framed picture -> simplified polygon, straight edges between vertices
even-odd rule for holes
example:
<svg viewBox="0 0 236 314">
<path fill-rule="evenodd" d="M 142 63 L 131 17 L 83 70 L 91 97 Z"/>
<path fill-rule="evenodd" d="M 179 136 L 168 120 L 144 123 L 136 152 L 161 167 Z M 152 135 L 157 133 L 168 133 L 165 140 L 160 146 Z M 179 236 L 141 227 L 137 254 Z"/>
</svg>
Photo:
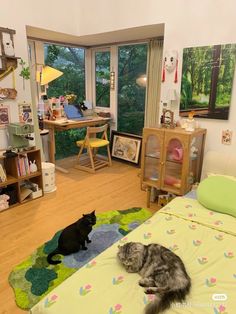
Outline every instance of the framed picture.
<svg viewBox="0 0 236 314">
<path fill-rule="evenodd" d="M 32 113 L 31 104 L 27 103 L 19 103 L 18 106 L 19 117 L 19 121 L 23 123 L 32 123 L 33 121 L 32 117 Z"/>
<path fill-rule="evenodd" d="M 9 124 L 10 120 L 9 122 L 9 107 L 5 105 L 1 104 L 0 105 L 0 126 L 4 126 L 8 124 Z"/>
<path fill-rule="evenodd" d="M 118 132 L 116 131 L 112 131 L 111 138 L 111 152 L 112 158 L 114 158 L 118 160 L 130 163 L 135 165 L 139 165 L 140 161 L 141 146 L 142 142 L 142 137 L 136 135 Z"/>
<path fill-rule="evenodd" d="M 231 145 L 232 141 L 232 131 L 228 130 L 223 130 L 222 133 L 222 144 L 229 145 Z"/>
<path fill-rule="evenodd" d="M 189 112 L 195 111 L 195 117 L 200 118 L 217 119 L 228 120 L 231 102 L 231 97 L 236 61 L 236 44 L 222 44 L 218 45 L 198 47 L 184 48 L 183 53 L 182 79 L 181 84 L 180 116 L 184 117 L 188 117 Z"/>
</svg>

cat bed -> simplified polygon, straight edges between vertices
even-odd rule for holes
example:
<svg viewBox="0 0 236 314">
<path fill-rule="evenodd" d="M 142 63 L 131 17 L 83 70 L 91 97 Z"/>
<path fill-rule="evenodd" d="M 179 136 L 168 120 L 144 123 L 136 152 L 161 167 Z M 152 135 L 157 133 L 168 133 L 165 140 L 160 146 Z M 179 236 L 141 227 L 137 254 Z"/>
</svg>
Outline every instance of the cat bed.
<svg viewBox="0 0 236 314">
<path fill-rule="evenodd" d="M 228 214 L 236 217 L 236 204 L 235 200 L 236 190 L 236 181 L 231 178 L 226 176 L 222 176 L 214 175 L 215 176 L 210 176 L 199 184 L 197 191 L 197 198 L 199 202 L 205 207 L 213 211 Z"/>
</svg>

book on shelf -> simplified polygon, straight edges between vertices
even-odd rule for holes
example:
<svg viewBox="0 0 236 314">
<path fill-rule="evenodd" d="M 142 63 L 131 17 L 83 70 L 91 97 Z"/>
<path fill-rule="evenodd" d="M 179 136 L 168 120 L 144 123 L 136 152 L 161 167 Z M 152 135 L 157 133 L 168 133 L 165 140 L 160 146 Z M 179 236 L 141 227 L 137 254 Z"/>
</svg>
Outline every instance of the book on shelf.
<svg viewBox="0 0 236 314">
<path fill-rule="evenodd" d="M 25 176 L 30 174 L 30 170 L 28 157 L 27 154 L 22 154 L 18 157 L 17 162 L 17 168 L 18 176 Z"/>
</svg>

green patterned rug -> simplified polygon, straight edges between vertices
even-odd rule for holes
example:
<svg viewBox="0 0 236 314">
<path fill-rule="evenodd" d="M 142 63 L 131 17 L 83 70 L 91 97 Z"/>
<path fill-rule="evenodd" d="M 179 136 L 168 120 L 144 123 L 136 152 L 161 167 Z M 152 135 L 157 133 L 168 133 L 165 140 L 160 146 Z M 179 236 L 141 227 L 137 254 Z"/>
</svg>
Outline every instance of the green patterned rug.
<svg viewBox="0 0 236 314">
<path fill-rule="evenodd" d="M 151 212 L 146 209 L 140 208 L 132 208 L 121 211 L 109 211 L 97 215 L 97 223 L 90 234 L 90 238 L 92 241 L 89 245 L 87 251 L 82 251 L 62 258 L 62 263 L 57 265 L 49 265 L 46 260 L 47 254 L 56 248 L 59 235 L 61 231 L 57 232 L 52 239 L 40 247 L 30 256 L 24 261 L 15 267 L 9 276 L 9 282 L 14 290 L 16 302 L 19 307 L 23 309 L 28 310 L 38 302 L 53 289 L 84 265 L 91 268 L 93 258 L 100 253 L 152 216 Z"/>
</svg>

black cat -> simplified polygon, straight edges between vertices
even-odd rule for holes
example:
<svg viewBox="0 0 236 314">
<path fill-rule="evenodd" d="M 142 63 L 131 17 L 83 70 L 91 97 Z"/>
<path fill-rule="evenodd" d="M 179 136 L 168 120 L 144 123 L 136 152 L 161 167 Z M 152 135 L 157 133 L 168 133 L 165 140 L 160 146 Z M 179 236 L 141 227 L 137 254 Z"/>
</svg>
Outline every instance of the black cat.
<svg viewBox="0 0 236 314">
<path fill-rule="evenodd" d="M 88 237 L 88 235 L 92 230 L 92 226 L 96 224 L 96 220 L 95 211 L 91 212 L 93 213 L 88 214 L 84 214 L 82 218 L 70 225 L 65 228 L 60 235 L 58 241 L 58 247 L 46 257 L 49 264 L 53 264 L 55 265 L 61 263 L 61 261 L 57 260 L 56 261 L 52 260 L 52 257 L 57 254 L 67 255 L 78 252 L 80 249 L 87 250 L 87 247 L 85 246 L 85 242 L 89 243 L 91 242 Z"/>
</svg>

